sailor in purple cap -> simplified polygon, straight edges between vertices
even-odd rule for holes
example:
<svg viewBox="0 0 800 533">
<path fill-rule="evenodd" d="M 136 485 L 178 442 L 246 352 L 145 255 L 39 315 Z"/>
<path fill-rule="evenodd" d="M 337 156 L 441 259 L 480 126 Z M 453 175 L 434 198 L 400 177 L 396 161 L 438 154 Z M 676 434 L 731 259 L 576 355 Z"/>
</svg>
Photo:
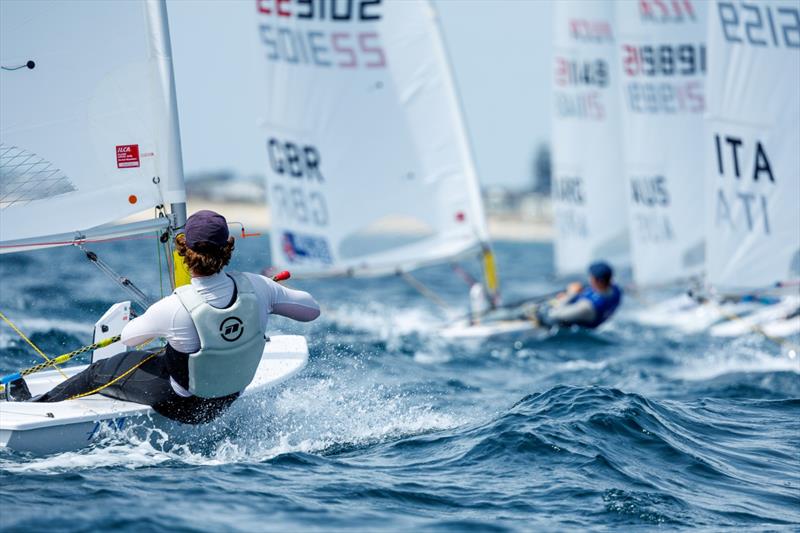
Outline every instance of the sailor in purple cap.
<svg viewBox="0 0 800 533">
<path fill-rule="evenodd" d="M 622 291 L 619 286 L 613 283 L 613 271 L 610 265 L 603 261 L 598 261 L 591 264 L 588 269 L 589 285 L 584 287 L 579 283 L 571 284 L 564 293 L 547 305 L 541 306 L 536 309 L 536 317 L 541 325 L 565 327 L 576 326 L 591 329 L 596 328 L 610 318 L 621 303 Z"/>
<path fill-rule="evenodd" d="M 165 353 L 154 356 L 152 351 L 132 350 L 98 361 L 35 400 L 41 402 L 57 402 L 103 387 L 99 393 L 110 397 L 149 405 L 166 417 L 186 423 L 204 423 L 214 419 L 230 406 L 253 378 L 265 345 L 265 336 L 269 314 L 276 314 L 304 322 L 315 320 L 320 314 L 319 305 L 308 292 L 289 289 L 264 276 L 225 270 L 234 250 L 234 238 L 230 236 L 225 218 L 216 212 L 204 210 L 189 216 L 183 233 L 176 236 L 176 246 L 191 274 L 191 283 L 178 288 L 173 293 L 150 306 L 144 314 L 132 320 L 122 331 L 122 342 L 133 348 L 154 338 L 164 338 L 167 342 Z"/>
</svg>

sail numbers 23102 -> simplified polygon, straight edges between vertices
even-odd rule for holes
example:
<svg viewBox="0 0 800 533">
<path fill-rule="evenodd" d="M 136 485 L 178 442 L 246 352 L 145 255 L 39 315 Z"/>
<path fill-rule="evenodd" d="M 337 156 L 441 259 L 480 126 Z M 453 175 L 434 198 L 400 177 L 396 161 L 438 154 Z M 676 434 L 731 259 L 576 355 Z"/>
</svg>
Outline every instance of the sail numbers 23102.
<svg viewBox="0 0 800 533">
<path fill-rule="evenodd" d="M 380 42 L 380 36 L 374 29 L 374 22 L 381 19 L 381 0 L 256 0 L 257 11 L 265 22 L 259 25 L 260 42 L 266 49 L 266 58 L 272 61 L 326 68 L 359 69 L 377 69 L 386 67 L 386 57 Z M 334 27 L 339 23 L 363 23 L 368 31 L 351 31 L 352 25 Z M 295 19 L 291 25 L 280 23 L 287 19 Z M 307 28 L 306 23 L 315 25 Z"/>
</svg>

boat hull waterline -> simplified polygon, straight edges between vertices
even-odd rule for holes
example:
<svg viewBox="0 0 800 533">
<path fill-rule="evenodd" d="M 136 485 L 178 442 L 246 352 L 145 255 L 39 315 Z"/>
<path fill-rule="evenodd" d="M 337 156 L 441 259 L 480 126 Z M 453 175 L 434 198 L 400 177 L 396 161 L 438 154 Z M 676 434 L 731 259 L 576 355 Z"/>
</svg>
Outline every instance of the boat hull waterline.
<svg viewBox="0 0 800 533">
<path fill-rule="evenodd" d="M 97 394 L 84 398 L 53 403 L 0 402 L 0 448 L 4 448 L 41 455 L 78 450 L 92 445 L 111 432 L 122 430 L 133 425 L 165 429 L 179 428 L 188 430 L 192 427 L 169 420 L 157 414 L 149 406 L 108 398 Z M 241 396 L 250 396 L 273 387 L 294 376 L 307 365 L 308 357 L 308 347 L 304 337 L 297 335 L 272 336 L 265 347 L 255 378 Z M 45 371 L 25 379 L 33 395 L 45 393 L 64 379 L 57 371 Z M 87 367 L 85 365 L 63 369 L 66 375 L 74 375 Z"/>
</svg>

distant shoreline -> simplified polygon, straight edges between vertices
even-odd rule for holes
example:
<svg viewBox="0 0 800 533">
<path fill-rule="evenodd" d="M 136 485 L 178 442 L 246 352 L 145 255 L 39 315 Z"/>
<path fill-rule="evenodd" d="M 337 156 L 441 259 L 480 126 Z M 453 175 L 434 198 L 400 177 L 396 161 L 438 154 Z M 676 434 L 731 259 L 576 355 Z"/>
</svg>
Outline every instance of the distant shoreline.
<svg viewBox="0 0 800 533">
<path fill-rule="evenodd" d="M 488 227 L 491 238 L 497 240 L 506 240 L 524 242 L 536 242 L 551 241 L 553 237 L 553 229 L 552 224 L 549 220 L 542 218 L 528 218 L 515 213 L 505 213 L 503 214 L 489 214 L 488 219 Z M 224 215 L 230 223 L 239 222 L 247 232 L 268 232 L 271 225 L 271 218 L 269 206 L 245 202 L 228 202 L 209 200 L 190 196 L 187 200 L 187 207 L 189 213 L 204 209 L 216 211 Z M 131 220 L 144 218 L 150 215 L 149 211 L 143 216 L 131 217 Z M 403 229 L 398 227 L 398 233 L 402 233 Z"/>
</svg>

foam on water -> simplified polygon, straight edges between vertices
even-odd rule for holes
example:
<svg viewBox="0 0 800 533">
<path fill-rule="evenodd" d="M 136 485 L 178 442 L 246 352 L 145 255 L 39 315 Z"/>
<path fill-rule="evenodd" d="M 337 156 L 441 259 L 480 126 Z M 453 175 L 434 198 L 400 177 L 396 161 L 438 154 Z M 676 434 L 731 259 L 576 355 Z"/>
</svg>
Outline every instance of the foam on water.
<svg viewBox="0 0 800 533">
<path fill-rule="evenodd" d="M 23 332 L 34 332 L 45 333 L 49 331 L 57 331 L 79 336 L 91 335 L 95 326 L 93 322 L 78 321 L 67 319 L 57 319 L 26 317 L 16 318 L 14 322 Z M 15 333 L 13 337 L 19 340 L 19 338 Z M 4 337 L 0 335 L 0 340 Z"/>
<path fill-rule="evenodd" d="M 298 377 L 268 392 L 238 400 L 228 413 L 210 425 L 185 429 L 132 424 L 119 433 L 108 431 L 102 444 L 82 451 L 37 458 L 0 450 L 0 528 L 11 530 L 87 529 L 144 530 L 303 530 L 328 529 L 560 530 L 678 528 L 795 530 L 800 523 L 800 460 L 800 384 L 798 362 L 761 337 L 752 334 L 733 341 L 641 324 L 622 315 L 596 333 L 563 332 L 540 339 L 493 340 L 474 346 L 438 342 L 435 333 L 444 321 L 438 309 L 396 278 L 381 280 L 314 281 L 304 284 L 326 308 L 321 319 L 305 326 L 277 318 L 271 326 L 308 336 L 311 360 Z M 0 274 L 10 281 L 0 296 L 0 309 L 20 319 L 26 332 L 43 340 L 49 352 L 91 336 L 91 324 L 120 294 L 69 277 L 63 286 L 49 282 L 86 267 L 80 254 L 44 251 L 21 262 L 0 260 Z M 509 301 L 524 296 L 527 288 L 549 293 L 551 247 L 542 245 L 499 243 L 496 250 Z M 418 278 L 457 308 L 466 305 L 465 285 L 445 266 L 417 272 Z M 11 371 L 34 359 L 6 328 L 0 328 L 0 366 Z M 238 260 L 269 265 L 263 240 L 236 241 Z M 109 259 L 144 270 L 137 259 L 153 253 L 124 243 Z M 137 285 L 154 287 L 159 278 L 136 275 Z M 639 304 L 625 300 L 625 315 L 635 316 Z M 64 521 L 80 502 L 80 522 Z M 42 316 L 70 318 L 25 322 L 40 311 Z"/>
<path fill-rule="evenodd" d="M 702 357 L 688 357 L 681 366 L 677 367 L 673 375 L 677 378 L 692 381 L 698 381 L 709 380 L 726 374 L 743 373 L 762 373 L 785 372 L 800 373 L 800 358 L 792 357 L 785 353 L 766 352 L 763 348 L 764 341 L 756 335 L 738 338 L 729 345 L 709 349 Z"/>
<path fill-rule="evenodd" d="M 307 378 L 295 379 L 274 392 L 241 399 L 221 418 L 210 424 L 172 433 L 168 430 L 154 428 L 148 423 L 130 424 L 122 430 L 101 429 L 98 443 L 93 447 L 77 452 L 68 452 L 45 457 L 24 457 L 10 452 L 0 456 L 0 471 L 15 472 L 58 472 L 115 467 L 138 468 L 155 466 L 170 462 L 209 466 L 240 463 L 260 463 L 286 453 L 327 453 L 347 448 L 367 446 L 385 441 L 458 426 L 466 420 L 461 416 L 441 411 L 421 397 L 359 378 L 350 372 L 321 379 Z"/>
<path fill-rule="evenodd" d="M 434 314 L 428 308 L 414 307 L 408 307 L 398 308 L 389 306 L 380 302 L 372 302 L 367 305 L 344 305 L 324 312 L 323 319 L 344 330 L 354 330 L 360 334 L 367 333 L 385 342 L 394 343 L 401 341 L 404 336 L 415 334 L 425 335 L 436 332 L 443 322 L 441 315 Z"/>
</svg>

